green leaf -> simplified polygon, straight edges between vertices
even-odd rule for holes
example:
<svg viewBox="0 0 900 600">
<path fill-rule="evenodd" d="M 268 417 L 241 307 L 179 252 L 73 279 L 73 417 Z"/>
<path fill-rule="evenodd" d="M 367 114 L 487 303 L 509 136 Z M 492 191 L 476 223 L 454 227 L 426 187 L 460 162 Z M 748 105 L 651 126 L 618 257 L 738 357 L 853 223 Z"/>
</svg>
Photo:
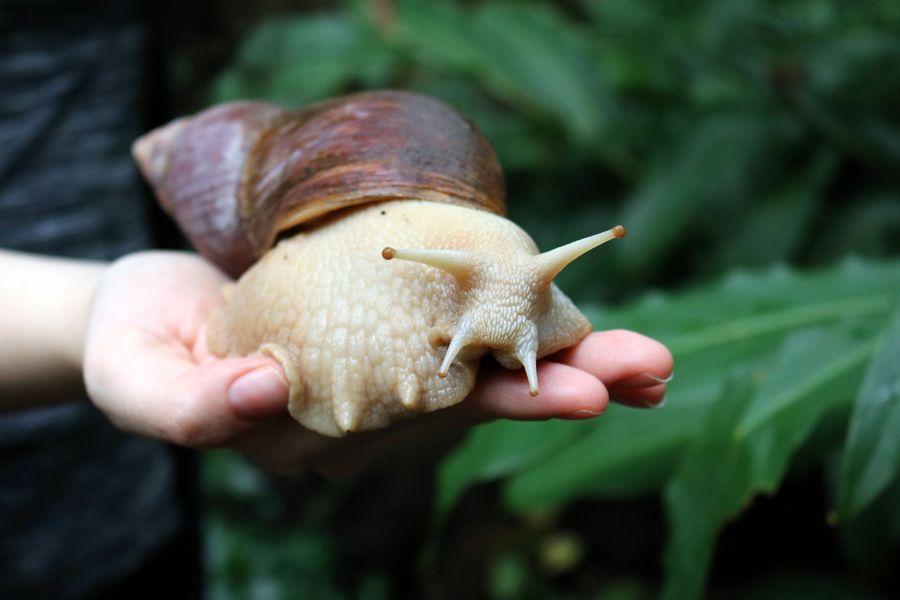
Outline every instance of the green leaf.
<svg viewBox="0 0 900 600">
<path fill-rule="evenodd" d="M 703 424 L 704 435 L 700 436 L 688 451 L 681 466 L 666 489 L 665 500 L 670 522 L 669 538 L 665 555 L 667 578 L 662 595 L 663 599 L 687 600 L 701 597 L 719 523 L 725 515 L 737 511 L 746 499 L 739 480 L 747 469 L 746 456 L 733 444 L 732 433 L 745 407 L 749 405 L 756 390 L 752 378 L 745 373 L 733 377 L 725 382 L 721 397 Z"/>
<path fill-rule="evenodd" d="M 473 431 L 462 446 L 441 464 L 438 479 L 437 513 L 439 518 L 444 517 L 465 490 L 472 485 L 497 479 L 527 468 L 536 461 L 553 452 L 570 440 L 583 434 L 586 429 L 584 423 L 559 421 L 546 423 L 537 422 L 496 421 L 481 426 Z"/>
<path fill-rule="evenodd" d="M 679 355 L 698 353 L 714 348 L 717 353 L 737 345 L 741 346 L 756 338 L 782 334 L 796 328 L 848 320 L 876 318 L 882 326 L 891 313 L 900 291 L 900 260 L 876 262 L 850 259 L 835 267 L 801 272 L 777 265 L 760 271 L 738 270 L 724 277 L 718 282 L 670 295 L 654 293 L 627 305 L 614 309 L 587 306 L 584 310 L 598 328 L 626 327 L 645 332 L 664 341 Z"/>
<path fill-rule="evenodd" d="M 605 415 L 594 423 L 592 431 L 526 469 L 518 470 L 505 486 L 504 495 L 507 506 L 518 512 L 538 511 L 557 507 L 576 498 L 588 495 L 600 495 L 608 497 L 624 497 L 655 490 L 677 464 L 678 450 L 690 440 L 705 412 L 709 398 L 677 407 L 670 392 L 666 408 L 641 412 L 613 405 Z"/>
<path fill-rule="evenodd" d="M 663 598 L 695 598 L 701 595 L 717 534 L 722 524 L 734 516 L 757 494 L 775 492 L 783 477 L 793 454 L 809 436 L 819 418 L 836 403 L 848 398 L 874 348 L 869 335 L 860 339 L 839 326 L 801 331 L 788 337 L 778 353 L 751 373 L 742 370 L 743 375 L 725 382 L 723 391 L 666 489 L 666 503 L 671 526 L 671 537 L 666 551 L 667 579 Z"/>
<path fill-rule="evenodd" d="M 835 156 L 830 152 L 824 151 L 814 157 L 810 164 L 794 176 L 789 177 L 778 189 L 756 201 L 737 227 L 728 229 L 722 243 L 721 251 L 712 256 L 711 261 L 719 267 L 742 265 L 760 265 L 790 258 L 808 234 L 824 200 L 822 190 L 834 172 L 836 165 Z"/>
<path fill-rule="evenodd" d="M 788 339 L 784 351 L 746 412 L 735 433 L 737 440 L 747 439 L 774 423 L 787 424 L 797 432 L 807 420 L 808 402 L 814 401 L 821 412 L 826 411 L 831 403 L 852 397 L 865 366 L 873 354 L 874 340 L 867 338 L 854 344 L 848 342 L 830 330 L 810 330 L 799 332 Z M 792 424 L 796 419 L 801 422 Z"/>
<path fill-rule="evenodd" d="M 662 262 L 663 255 L 698 228 L 705 209 L 718 199 L 730 200 L 747 196 L 756 184 L 753 167 L 771 148 L 770 137 L 774 135 L 771 116 L 762 114 L 733 113 L 713 116 L 670 145 L 670 154 L 660 157 L 627 202 L 620 220 L 634 233 L 620 249 L 622 268 L 629 270 L 645 270 L 652 264 Z"/>
<path fill-rule="evenodd" d="M 717 284 L 675 295 L 652 295 L 619 309 L 585 309 L 597 329 L 623 327 L 639 331 L 665 342 L 675 354 L 675 379 L 669 384 L 666 407 L 646 412 L 613 405 L 602 418 L 578 424 L 556 423 L 495 423 L 479 428 L 450 456 L 441 477 L 441 505 L 446 511 L 468 485 L 489 479 L 509 477 L 503 492 L 510 507 L 518 511 L 555 507 L 583 495 L 626 496 L 653 491 L 665 483 L 719 393 L 723 375 L 735 368 L 762 369 L 788 337 L 799 331 L 836 327 L 854 340 L 871 340 L 885 323 L 900 291 L 900 262 L 879 264 L 850 261 L 836 268 L 803 274 L 779 267 L 758 273 L 735 273 Z M 782 393 L 755 401 L 750 423 L 754 427 L 779 418 L 792 418 L 798 407 L 802 410 L 807 398 L 802 389 L 789 393 L 795 383 L 814 391 L 826 385 L 848 403 L 860 381 L 865 351 L 855 346 L 835 355 L 797 353 L 797 365 L 784 364 Z M 804 370 L 814 368 L 819 359 L 818 382 L 803 376 Z M 573 426 L 571 437 L 562 432 Z"/>
<path fill-rule="evenodd" d="M 433 68 L 467 73 L 516 110 L 527 112 L 538 118 L 549 118 L 560 124 L 576 140 L 585 141 L 598 134 L 604 118 L 603 109 L 610 101 L 604 77 L 591 60 L 586 36 L 579 26 L 549 4 L 493 2 L 483 4 L 476 9 L 463 9 L 446 2 L 401 2 L 398 7 L 401 26 L 400 40 L 413 60 Z"/>
<path fill-rule="evenodd" d="M 304 104 L 343 92 L 348 84 L 361 82 L 373 86 L 385 85 L 388 81 L 395 57 L 392 50 L 380 41 L 371 27 L 357 15 L 348 10 L 335 10 L 315 15 L 283 16 L 268 19 L 255 28 L 239 47 L 236 61 L 220 75 L 213 87 L 213 99 L 218 102 L 240 98 L 257 98 L 294 106 Z"/>
<path fill-rule="evenodd" d="M 678 458 L 678 450 L 694 435 L 708 405 L 715 399 L 722 374 L 737 366 L 752 368 L 769 357 L 792 331 L 844 322 L 857 322 L 866 335 L 873 335 L 887 316 L 896 294 L 882 290 L 896 290 L 897 266 L 884 271 L 866 266 L 850 264 L 835 271 L 802 275 L 774 269 L 766 274 L 732 276 L 722 284 L 671 298 L 651 297 L 633 307 L 607 312 L 588 311 L 597 328 L 627 327 L 663 340 L 674 353 L 676 378 L 669 385 L 667 406 L 652 412 L 613 407 L 589 434 L 512 478 L 507 487 L 507 497 L 513 509 L 524 510 L 559 504 L 584 494 L 620 495 L 647 492 L 662 484 Z M 864 358 L 861 353 L 837 358 L 847 362 L 835 366 L 844 394 L 849 400 L 860 377 L 854 370 Z M 780 396 L 781 401 L 792 402 L 792 396 Z"/>
<path fill-rule="evenodd" d="M 900 504 L 900 479 L 895 478 L 889 487 L 864 509 L 850 521 L 840 521 L 839 526 L 840 540 L 845 553 L 860 573 L 873 580 L 886 575 L 896 554 L 900 540 L 900 513 L 897 509 Z"/>
<path fill-rule="evenodd" d="M 893 245 L 900 236 L 900 191 L 894 189 L 873 192 L 853 198 L 851 203 L 835 214 L 828 224 L 818 232 L 812 246 L 812 255 L 819 261 L 830 261 L 842 256 L 853 254 L 874 256 L 891 254 Z"/>
<path fill-rule="evenodd" d="M 484 4 L 476 16 L 475 24 L 484 52 L 485 77 L 490 84 L 514 102 L 524 100 L 532 103 L 561 121 L 576 139 L 586 140 L 598 133 L 602 118 L 601 106 L 608 101 L 603 76 L 591 62 L 581 30 L 549 4 L 513 3 L 492 2 Z"/>
<path fill-rule="evenodd" d="M 398 15 L 398 43 L 407 46 L 407 53 L 413 56 L 415 61 L 423 63 L 432 69 L 451 72 L 455 70 L 466 71 L 477 70 L 483 61 L 482 51 L 479 46 L 478 37 L 471 27 L 471 15 L 455 3 L 439 0 L 431 1 L 426 3 L 413 0 L 402 0 L 397 3 Z"/>
<path fill-rule="evenodd" d="M 852 416 L 845 450 L 838 497 L 838 514 L 841 519 L 850 519 L 857 515 L 887 488 L 900 471 L 900 309 L 887 330 L 883 346 L 868 370 Z"/>
</svg>

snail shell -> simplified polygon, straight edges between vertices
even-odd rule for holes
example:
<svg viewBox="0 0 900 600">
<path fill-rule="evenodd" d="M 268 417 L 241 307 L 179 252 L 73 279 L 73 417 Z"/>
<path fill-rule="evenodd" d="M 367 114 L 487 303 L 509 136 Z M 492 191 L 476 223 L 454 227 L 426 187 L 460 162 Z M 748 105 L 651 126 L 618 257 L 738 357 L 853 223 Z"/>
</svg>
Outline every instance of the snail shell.
<svg viewBox="0 0 900 600">
<path fill-rule="evenodd" d="M 524 231 L 501 215 L 505 212 L 502 172 L 493 150 L 471 122 L 443 103 L 417 94 L 385 91 L 346 96 L 294 112 L 256 101 L 227 104 L 172 123 L 137 140 L 134 156 L 166 210 L 174 216 L 199 252 L 240 281 L 228 292 L 228 302 L 212 313 L 207 328 L 209 348 L 218 356 L 270 355 L 281 363 L 290 382 L 290 413 L 306 427 L 330 436 L 383 427 L 412 413 L 439 409 L 461 402 L 474 386 L 480 357 L 489 351 L 507 368 L 525 367 L 533 394 L 537 394 L 536 359 L 578 342 L 590 331 L 590 324 L 551 279 L 578 255 L 625 232 L 620 227 L 542 254 Z"/>
</svg>

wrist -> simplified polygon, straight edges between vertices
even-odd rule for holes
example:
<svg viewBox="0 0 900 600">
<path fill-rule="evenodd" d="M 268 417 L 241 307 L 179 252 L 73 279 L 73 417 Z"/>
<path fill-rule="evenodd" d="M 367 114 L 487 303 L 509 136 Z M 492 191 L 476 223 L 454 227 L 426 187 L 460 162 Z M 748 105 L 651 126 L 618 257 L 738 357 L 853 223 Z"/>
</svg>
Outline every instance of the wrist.
<svg viewBox="0 0 900 600">
<path fill-rule="evenodd" d="M 58 319 L 57 324 L 52 327 L 51 335 L 58 340 L 58 359 L 62 365 L 81 379 L 83 368 L 87 334 L 98 286 L 107 266 L 103 263 L 80 261 L 68 266 L 69 270 L 66 281 L 61 282 L 62 287 L 69 291 L 69 297 L 64 306 L 59 306 L 55 314 Z"/>
<path fill-rule="evenodd" d="M 0 338 L 4 342 L 0 347 L 0 408 L 19 408 L 51 403 L 76 397 L 84 392 L 82 368 L 86 332 L 95 290 L 104 270 L 103 264 L 90 261 L 53 258 L 0 250 L 0 276 L 4 289 L 0 297 Z"/>
</svg>

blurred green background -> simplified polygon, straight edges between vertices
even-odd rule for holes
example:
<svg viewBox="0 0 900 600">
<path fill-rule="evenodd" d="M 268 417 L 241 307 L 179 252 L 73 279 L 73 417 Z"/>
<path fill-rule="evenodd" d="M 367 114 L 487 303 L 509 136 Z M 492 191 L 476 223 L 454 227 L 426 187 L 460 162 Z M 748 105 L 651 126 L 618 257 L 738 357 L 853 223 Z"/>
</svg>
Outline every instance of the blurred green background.
<svg viewBox="0 0 900 600">
<path fill-rule="evenodd" d="M 170 87 L 179 113 L 235 98 L 266 99 L 294 106 L 356 90 L 391 87 L 421 91 L 446 100 L 474 120 L 493 143 L 506 170 L 510 215 L 546 249 L 622 222 L 631 232 L 626 240 L 587 255 L 557 279 L 600 328 L 632 328 L 666 342 L 676 357 L 676 373 L 665 408 L 647 412 L 615 407 L 595 422 L 494 423 L 477 428 L 451 448 L 426 449 L 346 482 L 329 482 L 314 476 L 271 478 L 225 451 L 206 454 L 202 474 L 208 501 L 207 554 L 213 598 L 674 598 L 886 598 L 899 596 L 900 479 L 900 4 L 894 0 L 737 0 L 397 1 L 269 2 L 171 6 L 167 36 Z"/>
</svg>

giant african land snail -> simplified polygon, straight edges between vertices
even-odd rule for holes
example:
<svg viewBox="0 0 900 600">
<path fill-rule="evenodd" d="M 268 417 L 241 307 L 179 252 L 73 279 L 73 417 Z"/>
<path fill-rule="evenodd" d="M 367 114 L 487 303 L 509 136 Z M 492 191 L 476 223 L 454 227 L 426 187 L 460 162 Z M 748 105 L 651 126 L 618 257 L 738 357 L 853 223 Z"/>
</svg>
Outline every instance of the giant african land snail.
<svg viewBox="0 0 900 600">
<path fill-rule="evenodd" d="M 213 313 L 207 327 L 209 345 L 214 354 L 234 356 L 263 353 L 280 361 L 290 382 L 290 413 L 304 426 L 330 436 L 382 427 L 412 412 L 431 411 L 461 402 L 474 386 L 479 358 L 489 350 L 505 368 L 524 366 L 533 395 L 539 393 L 535 360 L 578 342 L 591 330 L 589 322 L 551 281 L 559 271 L 585 251 L 624 234 L 622 226 L 542 254 L 524 231 L 501 216 L 505 211 L 502 172 L 492 148 L 470 122 L 440 101 L 410 93 L 386 91 L 356 94 L 291 112 L 257 101 L 226 104 L 157 129 L 136 142 L 133 153 L 161 201 L 201 253 L 240 281 L 227 292 L 228 303 Z"/>
</svg>

